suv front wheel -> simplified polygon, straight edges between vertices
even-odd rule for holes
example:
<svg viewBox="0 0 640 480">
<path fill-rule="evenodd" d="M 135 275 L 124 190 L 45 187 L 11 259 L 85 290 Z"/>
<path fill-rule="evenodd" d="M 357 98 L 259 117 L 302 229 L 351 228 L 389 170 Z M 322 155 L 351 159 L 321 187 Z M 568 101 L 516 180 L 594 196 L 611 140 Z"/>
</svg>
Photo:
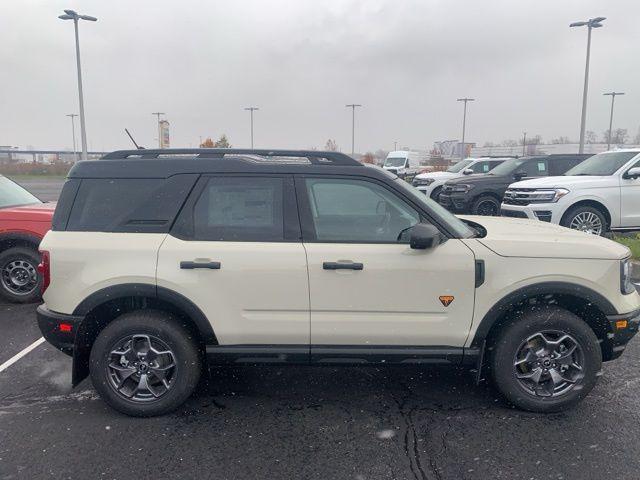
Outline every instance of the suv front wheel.
<svg viewBox="0 0 640 480">
<path fill-rule="evenodd" d="M 201 362 L 197 345 L 191 334 L 179 325 L 174 317 L 166 312 L 151 310 L 140 310 L 124 314 L 107 325 L 97 338 L 92 348 L 90 358 L 90 373 L 94 386 L 105 402 L 115 409 L 128 415 L 145 417 L 165 414 L 180 406 L 194 391 L 201 373 Z"/>
<path fill-rule="evenodd" d="M 536 412 L 550 412 L 561 411 L 574 405 L 586 396 L 595 385 L 602 361 L 600 348 L 597 337 L 588 325 L 573 313 L 558 307 L 546 305 L 540 305 L 518 313 L 502 331 L 495 342 L 490 361 L 493 379 L 496 386 L 508 401 L 519 408 Z"/>
<path fill-rule="evenodd" d="M 573 229 L 596 235 L 604 235 L 607 230 L 607 224 L 606 219 L 602 212 L 594 207 L 586 206 L 579 206 L 573 208 L 567 212 L 561 222 L 561 225 Z"/>
</svg>

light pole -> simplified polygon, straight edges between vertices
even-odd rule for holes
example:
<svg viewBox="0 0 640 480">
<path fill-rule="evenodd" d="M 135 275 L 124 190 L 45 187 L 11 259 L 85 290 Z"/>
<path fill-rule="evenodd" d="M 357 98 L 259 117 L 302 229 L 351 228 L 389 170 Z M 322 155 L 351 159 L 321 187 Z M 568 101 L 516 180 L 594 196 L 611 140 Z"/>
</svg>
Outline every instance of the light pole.
<svg viewBox="0 0 640 480">
<path fill-rule="evenodd" d="M 615 97 L 618 95 L 623 95 L 626 93 L 622 92 L 610 92 L 602 94 L 606 96 L 611 96 L 611 104 L 610 119 L 608 135 L 608 141 L 607 150 L 611 149 L 610 148 L 612 135 L 612 122 L 613 118 L 614 106 Z"/>
<path fill-rule="evenodd" d="M 360 104 L 348 104 L 344 106 L 351 109 L 352 107 L 352 148 L 351 153 L 352 157 L 354 155 L 355 147 L 355 109 L 358 107 L 362 107 L 362 105 Z"/>
<path fill-rule="evenodd" d="M 74 117 L 75 117 L 79 116 L 76 114 L 69 114 L 65 115 L 71 118 L 72 128 L 73 151 L 74 153 L 74 160 L 77 161 L 76 138 L 75 140 L 75 128 Z"/>
<path fill-rule="evenodd" d="M 157 118 L 158 138 L 158 146 L 161 150 L 162 146 L 162 134 L 160 120 L 161 115 L 165 115 L 165 113 L 163 112 L 153 112 L 152 115 L 155 115 Z"/>
<path fill-rule="evenodd" d="M 523 150 L 522 155 L 525 156 L 526 154 L 526 136 L 527 132 L 523 132 Z"/>
<path fill-rule="evenodd" d="M 80 52 L 78 26 L 78 22 L 80 19 L 94 22 L 98 19 L 87 15 L 81 15 L 72 10 L 64 10 L 65 14 L 57 17 L 63 20 L 73 20 L 74 24 L 76 47 L 77 71 L 78 82 L 79 102 L 80 123 L 81 131 L 82 155 L 82 160 L 87 160 L 87 149 L 86 130 L 84 110 L 83 95 L 81 69 Z"/>
<path fill-rule="evenodd" d="M 397 151 L 397 143 L 399 142 L 395 141 L 394 142 L 394 151 Z"/>
<path fill-rule="evenodd" d="M 254 111 L 260 110 L 258 109 L 260 108 L 251 106 L 252 107 L 246 107 L 243 109 L 250 112 L 250 129 L 251 149 L 255 148 L 254 147 Z"/>
<path fill-rule="evenodd" d="M 582 21 L 571 23 L 569 27 L 576 27 L 587 26 L 588 28 L 587 48 L 583 94 L 582 110 L 581 117 L 580 144 L 579 142 L 579 153 L 582 154 L 584 150 L 585 127 L 586 123 L 586 109 L 587 105 L 588 83 L 589 70 L 590 54 L 591 34 L 593 28 L 599 28 L 603 26 L 601 23 L 607 17 L 597 17 L 586 21 Z"/>
<path fill-rule="evenodd" d="M 463 124 L 462 133 L 462 142 L 461 155 L 461 159 L 465 159 L 465 149 L 466 151 L 465 144 L 465 138 L 466 120 L 467 102 L 471 102 L 476 100 L 472 98 L 468 98 L 464 97 L 466 98 L 458 98 L 457 101 L 460 102 L 464 102 Z"/>
</svg>

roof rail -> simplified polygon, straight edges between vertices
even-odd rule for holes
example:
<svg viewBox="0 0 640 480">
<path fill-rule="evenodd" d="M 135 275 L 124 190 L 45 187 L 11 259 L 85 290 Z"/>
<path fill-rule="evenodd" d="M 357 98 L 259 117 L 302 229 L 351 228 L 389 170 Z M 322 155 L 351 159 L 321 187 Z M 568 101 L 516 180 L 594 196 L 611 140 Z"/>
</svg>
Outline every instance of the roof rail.
<svg viewBox="0 0 640 480">
<path fill-rule="evenodd" d="M 264 157 L 300 157 L 307 158 L 309 162 L 315 165 L 350 166 L 361 166 L 362 164 L 346 154 L 339 152 L 320 151 L 310 150 L 276 150 L 254 149 L 214 148 L 191 148 L 187 149 L 155 149 L 121 150 L 112 152 L 103 156 L 102 159 L 121 159 L 134 158 L 151 159 L 164 157 L 192 155 L 197 158 L 222 158 L 226 155 L 252 155 Z"/>
</svg>

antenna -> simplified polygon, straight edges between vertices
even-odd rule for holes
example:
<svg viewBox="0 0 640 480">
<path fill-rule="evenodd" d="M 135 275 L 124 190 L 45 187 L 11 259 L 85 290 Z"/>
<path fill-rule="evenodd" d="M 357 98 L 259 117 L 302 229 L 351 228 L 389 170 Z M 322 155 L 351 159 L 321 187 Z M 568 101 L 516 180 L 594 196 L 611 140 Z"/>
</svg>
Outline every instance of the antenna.
<svg viewBox="0 0 640 480">
<path fill-rule="evenodd" d="M 138 145 L 131 134 L 128 130 L 129 129 L 125 128 L 125 131 L 133 143 L 138 150 L 143 149 L 145 149 L 145 147 L 142 147 Z"/>
</svg>

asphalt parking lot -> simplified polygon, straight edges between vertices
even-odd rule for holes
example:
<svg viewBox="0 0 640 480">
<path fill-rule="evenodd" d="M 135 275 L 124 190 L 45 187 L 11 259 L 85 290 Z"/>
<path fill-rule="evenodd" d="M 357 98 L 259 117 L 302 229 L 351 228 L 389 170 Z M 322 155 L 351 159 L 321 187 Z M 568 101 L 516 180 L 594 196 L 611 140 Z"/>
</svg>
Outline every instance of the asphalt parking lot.
<svg viewBox="0 0 640 480">
<path fill-rule="evenodd" d="M 529 414 L 507 407 L 486 383 L 475 387 L 471 372 L 447 368 L 404 367 L 388 368 L 270 367 L 214 369 L 191 399 L 174 414 L 152 419 L 131 419 L 112 411 L 96 395 L 89 380 L 71 390 L 71 359 L 44 342 L 0 373 L 0 479 L 115 479 L 126 478 L 281 479 L 565 479 L 640 478 L 640 378 L 638 374 L 640 340 L 634 338 L 621 360 L 605 365 L 600 382 L 588 398 L 573 411 L 550 415 Z M 35 305 L 1 305 L 0 310 L 0 365 L 40 338 L 35 317 Z"/>
</svg>

